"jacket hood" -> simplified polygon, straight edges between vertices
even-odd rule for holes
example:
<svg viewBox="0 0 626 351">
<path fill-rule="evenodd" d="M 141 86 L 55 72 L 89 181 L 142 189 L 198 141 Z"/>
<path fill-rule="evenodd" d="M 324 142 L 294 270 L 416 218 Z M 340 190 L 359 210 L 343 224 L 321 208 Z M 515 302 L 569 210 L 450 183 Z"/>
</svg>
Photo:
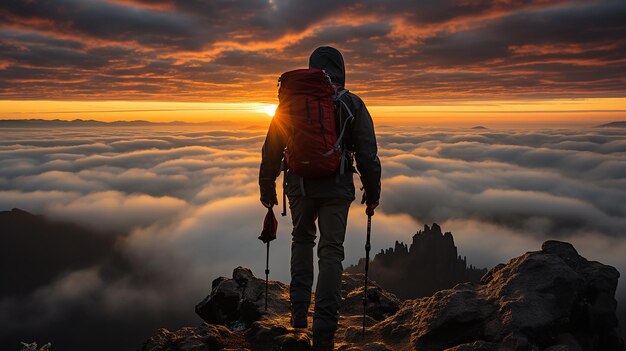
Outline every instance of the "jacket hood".
<svg viewBox="0 0 626 351">
<path fill-rule="evenodd" d="M 325 70 L 333 82 L 343 87 L 345 84 L 345 67 L 343 58 L 340 52 L 335 48 L 327 46 L 322 46 L 314 50 L 309 59 L 309 68 L 319 68 Z"/>
</svg>

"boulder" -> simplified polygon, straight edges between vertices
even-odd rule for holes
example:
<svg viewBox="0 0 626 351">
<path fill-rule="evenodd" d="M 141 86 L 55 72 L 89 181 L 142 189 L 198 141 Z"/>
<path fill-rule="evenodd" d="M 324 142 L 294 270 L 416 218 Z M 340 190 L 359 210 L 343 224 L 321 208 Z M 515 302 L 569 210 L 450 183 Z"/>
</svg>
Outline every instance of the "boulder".
<svg viewBox="0 0 626 351">
<path fill-rule="evenodd" d="M 213 281 L 211 293 L 195 306 L 196 313 L 206 322 L 210 324 L 218 324 L 241 330 L 246 329 L 264 316 L 271 317 L 283 316 L 289 312 L 289 301 L 287 300 L 289 289 L 287 285 L 276 281 L 269 281 L 268 296 L 268 310 L 265 312 L 265 280 L 255 277 L 249 268 L 238 267 L 233 270 L 232 278 L 219 277 Z"/>
<path fill-rule="evenodd" d="M 498 265 L 484 275 L 480 285 L 460 284 L 451 289 L 441 291 L 430 297 L 407 301 L 397 313 L 372 328 L 380 330 L 383 339 L 395 340 L 402 335 L 407 335 L 405 342 L 410 348 L 422 351 L 451 349 L 460 350 L 500 349 L 505 350 L 540 350 L 564 347 L 571 350 L 623 350 L 624 344 L 619 335 L 614 294 L 620 273 L 614 268 L 597 262 L 589 261 L 579 255 L 571 244 L 557 241 L 546 241 L 540 251 L 529 252 L 512 260 L 507 265 Z"/>
<path fill-rule="evenodd" d="M 168 350 L 187 351 L 221 351 L 228 347 L 237 346 L 237 350 L 250 350 L 251 346 L 241 334 L 231 331 L 229 328 L 219 325 L 204 324 L 199 327 L 188 327 L 182 328 L 174 332 L 164 329 L 158 330 L 156 334 L 148 339 L 142 347 L 142 351 L 164 351 Z"/>
<path fill-rule="evenodd" d="M 366 315 L 377 321 L 380 321 L 397 312 L 401 303 L 400 301 L 393 293 L 386 291 L 377 285 L 374 281 L 370 280 L 368 283 Z M 342 298 L 342 305 L 340 310 L 340 314 L 345 315 L 359 315 L 363 313 L 364 274 L 360 273 L 356 274 L 350 274 L 344 273 L 342 277 L 342 288 L 341 292 Z"/>
<path fill-rule="evenodd" d="M 451 348 L 446 349 L 443 351 L 499 351 L 496 344 L 483 341 L 477 341 L 469 343 L 462 344 Z"/>
</svg>

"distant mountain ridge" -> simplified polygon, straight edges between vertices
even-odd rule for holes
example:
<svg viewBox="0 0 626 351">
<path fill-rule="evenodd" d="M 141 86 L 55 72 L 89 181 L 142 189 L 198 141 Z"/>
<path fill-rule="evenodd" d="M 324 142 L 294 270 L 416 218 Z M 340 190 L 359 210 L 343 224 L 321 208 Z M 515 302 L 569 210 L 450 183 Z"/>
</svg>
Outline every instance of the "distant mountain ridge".
<svg viewBox="0 0 626 351">
<path fill-rule="evenodd" d="M 106 126 L 111 127 L 117 127 L 121 126 L 125 127 L 142 126 L 161 126 L 165 125 L 174 126 L 184 126 L 207 125 L 211 125 L 221 123 L 221 121 L 201 122 L 195 122 L 193 123 L 180 121 L 164 122 L 154 122 L 142 120 L 121 121 L 103 122 L 105 121 L 78 119 L 70 120 L 52 119 L 54 120 L 34 119 L 7 119 L 5 120 L 0 120 L 0 128 L 22 128 L 33 127 L 37 128 L 62 127 L 102 127 Z"/>
<path fill-rule="evenodd" d="M 626 128 L 626 121 L 616 121 L 612 122 L 596 126 L 598 128 Z"/>
<path fill-rule="evenodd" d="M 15 208 L 9 211 L 0 211 L 0 298 L 7 296 L 28 294 L 38 288 L 50 283 L 64 273 L 74 270 L 88 267 L 97 264 L 109 256 L 115 241 L 114 235 L 110 233 L 99 233 L 72 223 L 52 220 L 40 215 L 35 215 L 19 209 Z"/>
<path fill-rule="evenodd" d="M 466 257 L 460 257 L 451 232 L 442 233 L 441 226 L 435 223 L 431 226 L 425 225 L 423 230 L 418 231 L 412 238 L 412 242 L 410 246 L 396 240 L 395 247 L 380 251 L 371 262 L 369 270 L 371 279 L 375 281 L 383 288 L 396 294 L 399 298 L 408 299 L 429 296 L 440 290 L 450 288 L 459 283 L 469 282 L 478 283 L 487 270 L 468 265 Z M 354 273 L 363 272 L 365 260 L 361 259 L 357 265 L 348 267 L 345 272 Z"/>
</svg>

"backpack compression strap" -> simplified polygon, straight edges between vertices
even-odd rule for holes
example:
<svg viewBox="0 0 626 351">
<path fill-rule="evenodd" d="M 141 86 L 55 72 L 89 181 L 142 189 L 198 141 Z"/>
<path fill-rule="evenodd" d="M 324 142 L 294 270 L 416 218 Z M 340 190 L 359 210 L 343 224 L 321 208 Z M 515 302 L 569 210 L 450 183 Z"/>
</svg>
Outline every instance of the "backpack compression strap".
<svg viewBox="0 0 626 351">
<path fill-rule="evenodd" d="M 343 106 L 348 113 L 348 118 L 343 122 L 340 117 L 340 122 L 341 126 L 340 133 L 337 138 L 337 140 L 332 149 L 325 153 L 324 156 L 330 156 L 335 150 L 339 150 L 341 146 L 342 140 L 345 133 L 346 128 L 348 124 L 354 117 L 350 109 L 345 102 L 340 99 L 344 94 L 348 92 L 348 89 L 343 89 L 335 96 L 334 100 L 340 103 L 339 112 L 341 117 L 341 107 Z"/>
<path fill-rule="evenodd" d="M 332 149 L 327 152 L 324 156 L 329 156 L 336 150 L 340 150 L 344 135 L 347 127 L 349 123 L 355 118 L 347 104 L 340 98 L 348 92 L 347 88 L 343 90 L 339 91 L 334 98 L 334 101 L 340 103 L 339 108 L 340 129 L 340 133 L 337 138 L 337 140 Z M 337 175 L 337 183 L 339 180 L 339 176 L 344 174 L 345 163 L 346 159 L 346 149 L 341 150 L 341 154 L 340 169 Z M 341 110 L 342 106 L 348 113 L 348 117 L 344 122 L 341 118 Z"/>
<path fill-rule="evenodd" d="M 345 121 L 341 129 L 341 131 L 337 139 L 337 141 L 334 148 L 338 149 L 341 143 L 347 126 L 350 121 L 354 119 L 354 116 L 349 108 L 345 102 L 341 100 L 338 101 L 341 103 L 348 113 L 348 117 Z"/>
</svg>

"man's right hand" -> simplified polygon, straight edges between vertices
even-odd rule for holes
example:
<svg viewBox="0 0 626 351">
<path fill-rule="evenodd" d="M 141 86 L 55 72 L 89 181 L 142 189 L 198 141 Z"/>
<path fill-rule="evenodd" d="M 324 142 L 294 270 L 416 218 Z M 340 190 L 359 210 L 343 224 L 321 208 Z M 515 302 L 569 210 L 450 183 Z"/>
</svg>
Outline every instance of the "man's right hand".
<svg viewBox="0 0 626 351">
<path fill-rule="evenodd" d="M 365 190 L 362 195 L 361 204 L 366 204 L 366 211 L 365 211 L 368 216 L 373 216 L 375 208 L 379 205 L 379 201 L 372 202 L 371 203 L 367 197 Z"/>
<path fill-rule="evenodd" d="M 365 211 L 368 216 L 373 216 L 375 208 L 379 205 L 379 202 L 377 201 L 374 203 L 367 203 L 366 206 L 366 211 Z"/>
<path fill-rule="evenodd" d="M 260 200 L 263 206 L 267 208 L 271 208 L 275 205 L 278 205 L 278 201 L 275 186 L 275 181 L 260 181 Z"/>
</svg>

